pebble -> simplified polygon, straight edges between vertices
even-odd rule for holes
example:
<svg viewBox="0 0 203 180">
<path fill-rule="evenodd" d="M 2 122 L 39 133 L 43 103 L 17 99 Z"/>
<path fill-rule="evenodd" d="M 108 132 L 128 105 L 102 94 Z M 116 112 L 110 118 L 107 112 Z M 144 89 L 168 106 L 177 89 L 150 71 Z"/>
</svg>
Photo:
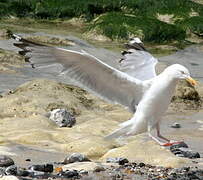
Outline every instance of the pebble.
<svg viewBox="0 0 203 180">
<path fill-rule="evenodd" d="M 173 128 L 181 128 L 181 125 L 180 124 L 175 122 L 175 123 L 170 126 Z"/>
<path fill-rule="evenodd" d="M 65 109 L 55 109 L 50 112 L 48 114 L 49 119 L 56 123 L 59 127 L 71 127 L 76 123 L 76 119 L 75 118 L 72 114 L 73 113 L 71 113 Z"/>
<path fill-rule="evenodd" d="M 98 172 L 105 171 L 105 168 L 102 166 L 96 166 L 93 171 L 94 172 Z"/>
<path fill-rule="evenodd" d="M 42 165 L 33 165 L 28 168 L 32 171 L 34 171 L 49 172 L 49 173 L 53 172 L 54 168 L 53 169 L 53 164 L 44 164 Z"/>
<path fill-rule="evenodd" d="M 33 177 L 44 176 L 45 174 L 45 172 L 40 171 L 36 171 L 30 170 L 32 171 L 27 171 L 29 172 L 29 176 Z"/>
<path fill-rule="evenodd" d="M 144 167 L 145 165 L 145 164 L 141 162 L 140 164 L 139 162 L 139 167 Z"/>
<path fill-rule="evenodd" d="M 68 163 L 72 162 L 73 164 L 68 165 L 74 165 L 73 161 L 76 161 L 75 157 L 80 157 L 75 164 L 79 163 L 94 163 L 97 165 L 91 170 L 83 170 L 85 169 L 77 170 L 68 168 L 65 170 L 62 168 L 55 164 L 51 164 L 33 165 L 29 167 L 29 169 L 22 168 L 15 166 L 17 165 L 13 165 L 6 167 L 0 167 L 0 180 L 14 180 L 23 179 L 29 179 L 27 180 L 34 179 L 64 179 L 68 178 L 75 179 L 118 179 L 140 179 L 159 180 L 163 179 L 168 180 L 190 180 L 195 179 L 199 180 L 203 179 L 203 169 L 199 169 L 196 167 L 192 167 L 173 168 L 169 167 L 167 168 L 160 166 L 153 166 L 149 164 L 146 164 L 142 162 L 135 162 L 131 163 L 125 158 L 109 158 L 105 161 L 112 163 L 109 166 L 105 163 L 106 164 L 91 162 L 81 162 L 82 158 L 84 161 L 85 156 L 79 153 L 74 153 L 66 158 Z M 181 145 L 185 147 L 181 147 L 180 145 L 174 145 L 176 148 L 172 147 L 171 150 L 177 151 L 177 146 L 181 151 L 188 150 L 186 143 Z M 113 163 L 117 163 L 122 162 L 120 166 Z M 52 170 L 57 168 L 61 171 Z M 74 157 L 71 161 L 70 157 Z"/>
<path fill-rule="evenodd" d="M 84 155 L 80 153 L 74 153 L 68 156 L 64 159 L 63 163 L 66 164 L 77 162 L 79 162 L 92 161 L 90 160 Z"/>
<path fill-rule="evenodd" d="M 186 148 L 188 148 L 188 145 L 184 142 L 180 142 L 182 143 L 172 145 L 171 147 L 170 145 L 170 150 L 171 150 L 183 147 Z"/>
<path fill-rule="evenodd" d="M 61 177 L 68 178 L 79 177 L 79 174 L 77 170 L 73 170 L 69 171 L 71 170 L 65 170 L 67 171 L 60 172 L 58 175 Z"/>
<path fill-rule="evenodd" d="M 0 155 L 0 167 L 7 167 L 13 165 L 14 165 L 14 161 L 8 156 L 4 155 Z"/>
<path fill-rule="evenodd" d="M 5 174 L 8 175 L 17 175 L 17 166 L 16 165 L 12 165 L 8 167 L 7 167 L 5 171 Z"/>
<path fill-rule="evenodd" d="M 28 170 L 20 168 L 18 168 L 17 171 L 17 175 L 20 176 L 25 177 L 30 175 L 30 172 Z"/>
<path fill-rule="evenodd" d="M 88 174 L 88 171 L 85 170 L 81 170 L 80 169 L 79 174 L 86 175 Z"/>
<path fill-rule="evenodd" d="M 128 159 L 124 158 L 114 157 L 116 158 L 107 158 L 106 161 L 108 163 L 118 163 L 119 165 L 123 165 L 129 162 Z"/>
</svg>

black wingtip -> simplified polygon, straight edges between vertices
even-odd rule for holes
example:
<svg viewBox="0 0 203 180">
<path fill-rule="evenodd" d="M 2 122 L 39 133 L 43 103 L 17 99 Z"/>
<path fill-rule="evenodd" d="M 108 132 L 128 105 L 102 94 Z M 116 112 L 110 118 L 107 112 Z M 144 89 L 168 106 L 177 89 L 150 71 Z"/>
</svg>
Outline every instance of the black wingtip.
<svg viewBox="0 0 203 180">
<path fill-rule="evenodd" d="M 134 38 L 130 38 L 129 42 L 124 44 L 127 49 L 133 49 L 143 51 L 147 51 L 146 47 L 145 49 L 143 42 L 139 39 L 141 38 L 135 37 Z"/>
</svg>

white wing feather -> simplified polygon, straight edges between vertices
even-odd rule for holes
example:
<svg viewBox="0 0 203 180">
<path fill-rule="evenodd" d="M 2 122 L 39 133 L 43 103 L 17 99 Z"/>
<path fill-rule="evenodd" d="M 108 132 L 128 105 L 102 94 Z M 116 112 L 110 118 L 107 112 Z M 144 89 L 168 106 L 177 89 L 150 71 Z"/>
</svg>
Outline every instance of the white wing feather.
<svg viewBox="0 0 203 180">
<path fill-rule="evenodd" d="M 142 43 L 141 40 L 136 40 L 139 38 L 135 38 L 132 40 L 127 44 L 126 43 L 127 48 L 130 48 L 128 50 L 123 52 L 123 57 L 120 62 L 120 70 L 126 73 L 131 76 L 140 80 L 148 80 L 156 76 L 155 67 L 158 61 L 148 52 L 147 52 Z"/>
<path fill-rule="evenodd" d="M 58 75 L 66 77 L 66 76 L 70 77 L 79 83 L 83 87 L 88 90 L 93 92 L 102 97 L 114 103 L 119 103 L 127 107 L 134 112 L 135 110 L 135 106 L 138 104 L 142 97 L 144 92 L 143 82 L 130 76 L 109 66 L 93 56 L 85 52 L 80 52 L 47 46 L 31 42 L 13 34 L 13 38 L 18 39 L 19 43 L 13 44 L 21 49 L 20 54 L 25 55 L 29 55 L 28 59 L 32 63 L 35 68 L 42 66 L 48 66 L 56 63 L 61 64 L 63 68 L 59 70 Z"/>
</svg>

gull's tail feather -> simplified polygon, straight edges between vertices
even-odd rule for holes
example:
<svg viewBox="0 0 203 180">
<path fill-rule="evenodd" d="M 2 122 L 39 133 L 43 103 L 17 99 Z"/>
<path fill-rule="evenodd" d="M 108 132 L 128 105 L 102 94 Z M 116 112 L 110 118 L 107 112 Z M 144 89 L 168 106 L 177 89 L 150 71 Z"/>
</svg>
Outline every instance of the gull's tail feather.
<svg viewBox="0 0 203 180">
<path fill-rule="evenodd" d="M 127 123 L 126 121 L 124 125 L 124 122 L 122 125 L 121 123 L 121 128 L 118 129 L 113 132 L 105 137 L 104 139 L 107 140 L 109 140 L 121 137 L 122 136 L 128 136 L 128 134 L 130 131 L 132 126 L 131 123 L 130 124 L 128 120 Z"/>
</svg>

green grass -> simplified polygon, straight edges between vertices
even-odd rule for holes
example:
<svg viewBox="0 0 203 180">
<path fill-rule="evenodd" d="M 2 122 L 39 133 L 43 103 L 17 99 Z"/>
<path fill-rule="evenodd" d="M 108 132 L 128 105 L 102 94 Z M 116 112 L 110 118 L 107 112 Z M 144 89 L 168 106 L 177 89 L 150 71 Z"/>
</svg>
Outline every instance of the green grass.
<svg viewBox="0 0 203 180">
<path fill-rule="evenodd" d="M 191 32 L 196 34 L 200 36 L 202 36 L 203 34 L 203 17 L 197 16 L 193 16 L 195 17 L 191 17 L 186 19 L 179 22 L 177 22 L 177 26 L 178 25 L 184 29 L 186 31 L 190 33 Z"/>
<path fill-rule="evenodd" d="M 19 18 L 28 17 L 38 19 L 54 20 L 59 18 L 64 19 L 75 17 L 81 17 L 90 24 L 88 30 L 94 30 L 112 39 L 127 39 L 132 36 L 136 35 L 143 38 L 145 41 L 163 43 L 175 40 L 180 41 L 184 40 L 186 36 L 190 36 L 190 33 L 202 34 L 203 28 L 203 5 L 194 2 L 190 0 L 0 0 L 0 18 L 12 16 L 21 17 Z M 157 14 L 166 15 L 166 14 L 173 15 L 174 24 L 168 24 L 157 19 Z M 192 11 L 197 13 L 200 16 L 192 17 L 190 15 Z"/>
<path fill-rule="evenodd" d="M 180 27 L 162 22 L 154 18 L 139 16 L 130 16 L 122 13 L 112 12 L 113 13 L 108 13 L 99 17 L 94 21 L 90 27 L 90 30 L 95 29 L 99 31 L 103 34 L 112 39 L 127 39 L 131 37 L 137 36 L 141 37 L 145 41 L 160 43 L 161 42 L 166 42 L 174 40 L 184 40 L 186 36 L 186 34 L 184 30 Z"/>
<path fill-rule="evenodd" d="M 98 15 L 108 12 L 112 12 L 112 11 L 128 13 L 141 16 L 154 16 L 158 13 L 169 14 L 174 14 L 177 16 L 185 17 L 188 16 L 192 9 L 203 15 L 203 6 L 195 3 L 189 0 L 121 0 L 62 0 L 0 0 L 0 6 L 1 8 L 0 15 L 3 16 L 12 14 L 21 17 L 25 15 L 28 16 L 40 18 L 59 18 L 76 17 L 83 16 L 88 19 L 91 19 Z"/>
</svg>

